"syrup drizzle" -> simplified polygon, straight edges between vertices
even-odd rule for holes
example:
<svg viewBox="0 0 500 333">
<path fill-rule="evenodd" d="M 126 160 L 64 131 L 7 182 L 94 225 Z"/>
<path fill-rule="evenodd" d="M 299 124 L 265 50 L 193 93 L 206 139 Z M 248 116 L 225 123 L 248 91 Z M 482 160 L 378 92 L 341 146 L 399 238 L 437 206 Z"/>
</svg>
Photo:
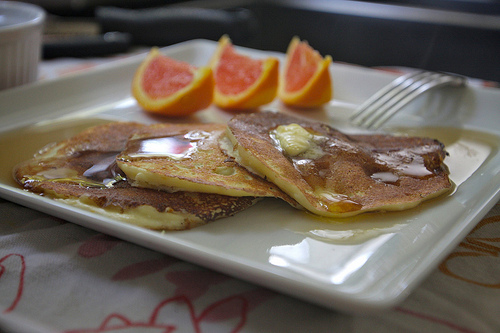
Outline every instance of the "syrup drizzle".
<svg viewBox="0 0 500 333">
<path fill-rule="evenodd" d="M 116 163 L 116 157 L 119 152 L 109 151 L 80 151 L 70 156 L 63 158 L 56 162 L 57 167 L 41 171 L 33 176 L 26 177 L 26 182 L 33 181 L 71 182 L 77 183 L 83 186 L 90 187 L 113 187 L 118 183 L 126 180 L 125 174 L 119 169 Z"/>
<path fill-rule="evenodd" d="M 125 160 L 130 159 L 162 157 L 166 157 L 178 160 L 187 158 L 198 149 L 202 141 L 210 136 L 210 133 L 199 131 L 191 131 L 184 135 L 132 139 L 130 140 L 126 149 L 123 153 L 121 159 Z"/>
<path fill-rule="evenodd" d="M 83 176 L 94 182 L 110 187 L 119 181 L 125 180 L 125 176 L 123 172 L 118 168 L 116 161 L 116 157 L 118 154 L 118 152 L 99 152 L 97 155 L 97 159 L 92 162 L 92 166 L 83 172 Z M 85 156 L 85 153 L 81 154 Z"/>
</svg>

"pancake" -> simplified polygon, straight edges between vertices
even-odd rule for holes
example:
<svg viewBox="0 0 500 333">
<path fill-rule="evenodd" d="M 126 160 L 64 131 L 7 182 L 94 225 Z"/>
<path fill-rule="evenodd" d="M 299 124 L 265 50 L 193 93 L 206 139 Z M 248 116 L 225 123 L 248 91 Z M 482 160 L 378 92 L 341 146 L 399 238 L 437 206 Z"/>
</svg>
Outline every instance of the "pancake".
<svg viewBox="0 0 500 333">
<path fill-rule="evenodd" d="M 149 125 L 129 138 L 126 148 L 117 158 L 118 167 L 123 171 L 131 184 L 138 187 L 158 189 L 170 192 L 181 191 L 191 191 L 222 194 L 232 196 L 277 197 L 292 203 L 293 200 L 275 185 L 251 173 L 230 158 L 222 150 L 219 143 L 224 144 L 225 124 L 166 124 Z"/>
<path fill-rule="evenodd" d="M 149 189 L 133 187 L 126 181 L 126 176 L 116 165 L 115 158 L 125 147 L 129 136 L 148 126 L 129 122 L 118 122 L 93 127 L 69 139 L 43 149 L 33 159 L 19 165 L 13 170 L 14 178 L 25 189 L 79 207 L 132 224 L 155 230 L 179 230 L 188 229 L 221 218 L 230 216 L 251 206 L 258 200 L 253 197 L 234 197 L 216 194 L 189 192 L 170 193 Z"/>
<path fill-rule="evenodd" d="M 436 140 L 425 138 L 384 135 L 346 135 L 325 124 L 301 119 L 280 113 L 264 112 L 260 113 L 238 115 L 229 121 L 227 134 L 234 147 L 233 155 L 238 162 L 280 187 L 306 209 L 316 214 L 331 217 L 344 217 L 370 211 L 404 210 L 415 206 L 426 200 L 448 192 L 452 187 L 444 161 L 446 153 L 442 144 Z"/>
</svg>

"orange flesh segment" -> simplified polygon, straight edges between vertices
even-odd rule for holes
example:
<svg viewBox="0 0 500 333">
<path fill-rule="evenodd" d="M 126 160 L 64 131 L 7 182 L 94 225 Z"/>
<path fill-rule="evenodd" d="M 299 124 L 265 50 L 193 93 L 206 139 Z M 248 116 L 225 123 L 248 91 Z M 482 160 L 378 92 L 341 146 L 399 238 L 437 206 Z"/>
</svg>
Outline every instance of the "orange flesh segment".
<svg viewBox="0 0 500 333">
<path fill-rule="evenodd" d="M 153 99 L 163 98 L 169 96 L 190 84 L 193 80 L 194 75 L 193 73 L 194 67 L 187 63 L 178 61 L 162 56 L 158 56 L 152 59 L 145 71 L 142 82 L 144 91 Z"/>
<path fill-rule="evenodd" d="M 231 45 L 227 45 L 221 54 L 215 77 L 216 86 L 220 92 L 226 95 L 236 95 L 246 90 L 255 83 L 262 73 L 263 61 L 252 59 L 246 56 L 237 53 Z"/>
<path fill-rule="evenodd" d="M 292 55 L 285 75 L 286 83 L 285 91 L 292 92 L 301 90 L 316 72 L 319 63 L 322 59 L 320 55 L 306 43 L 300 42 L 296 47 Z"/>
</svg>

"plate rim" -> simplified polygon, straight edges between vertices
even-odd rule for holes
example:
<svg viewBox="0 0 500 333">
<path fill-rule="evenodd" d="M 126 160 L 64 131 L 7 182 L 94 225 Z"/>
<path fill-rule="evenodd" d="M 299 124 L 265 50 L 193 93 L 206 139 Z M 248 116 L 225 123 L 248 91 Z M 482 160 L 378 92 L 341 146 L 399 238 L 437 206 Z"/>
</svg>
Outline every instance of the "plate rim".
<svg viewBox="0 0 500 333">
<path fill-rule="evenodd" d="M 333 309 L 357 313 L 363 313 L 387 309 L 402 301 L 435 267 L 435 263 L 447 255 L 447 251 L 451 251 L 493 206 L 500 197 L 500 188 L 492 192 L 490 198 L 466 221 L 462 221 L 460 230 L 447 245 L 440 249 L 435 249 L 438 253 L 421 265 L 420 272 L 407 282 L 407 287 L 394 297 L 379 297 L 379 299 L 366 299 L 363 295 L 342 293 L 334 289 L 329 291 L 322 288 L 318 288 L 311 284 L 295 280 L 275 269 L 269 274 L 269 269 L 259 269 L 252 265 L 239 263 L 238 257 L 212 261 L 209 265 L 203 264 L 203 260 L 211 258 L 194 253 L 189 252 L 186 244 L 176 243 L 176 247 L 166 246 L 169 251 L 176 251 L 177 255 L 165 252 L 157 242 L 165 241 L 165 237 L 148 230 L 144 230 L 139 227 L 124 224 L 116 221 L 110 225 L 98 225 L 111 219 L 59 203 L 55 204 L 53 200 L 39 197 L 34 201 L 35 196 L 20 189 L 14 188 L 0 182 L 0 197 L 53 215 L 54 211 L 48 208 L 57 208 L 56 216 L 69 216 L 72 222 L 87 228 L 90 223 L 92 229 L 124 239 L 169 255 L 173 255 L 206 267 L 276 290 L 283 293 Z M 0 106 L 8 99 L 15 99 L 27 92 L 34 94 L 40 90 L 44 91 L 52 89 L 61 84 L 70 84 L 93 76 L 116 71 L 125 67 L 130 68 L 137 65 L 146 55 L 140 54 L 125 59 L 121 59 L 106 65 L 98 66 L 90 70 L 63 77 L 50 80 L 0 93 Z M 195 50 L 202 48 L 215 48 L 216 42 L 201 40 L 192 40 L 160 49 L 166 53 L 180 50 L 181 48 Z M 37 123 L 38 118 L 34 117 L 27 121 L 18 121 L 19 117 L 10 117 L 0 112 L 0 133 L 19 127 Z M 233 267 L 237 266 L 238 272 L 231 272 L 230 268 L 222 264 L 233 261 Z M 264 51 L 240 48 L 258 54 L 267 53 Z M 290 292 L 289 287 L 301 287 L 298 291 Z M 134 239 L 134 235 L 129 233 L 138 233 L 142 239 Z M 369 72 L 374 70 L 362 67 L 358 70 Z M 81 221 L 82 215 L 93 222 Z M 392 78 L 392 74 L 384 75 L 384 80 Z M 500 135 L 500 131 L 491 133 Z M 326 291 L 329 297 L 324 297 Z M 122 96 L 127 96 L 128 92 Z"/>
</svg>

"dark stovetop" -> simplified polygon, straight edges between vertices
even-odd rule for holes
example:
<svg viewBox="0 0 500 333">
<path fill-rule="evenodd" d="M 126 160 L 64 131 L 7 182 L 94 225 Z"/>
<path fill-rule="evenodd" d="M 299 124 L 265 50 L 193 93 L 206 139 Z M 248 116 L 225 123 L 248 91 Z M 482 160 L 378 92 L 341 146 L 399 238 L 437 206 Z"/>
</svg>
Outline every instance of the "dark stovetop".
<svg viewBox="0 0 500 333">
<path fill-rule="evenodd" d="M 80 5 L 87 2 L 87 7 L 73 8 L 64 7 L 64 3 L 75 3 L 67 0 L 36 0 L 40 4 L 58 4 L 56 8 L 47 7 L 51 11 L 77 16 L 93 15 L 98 5 L 117 6 L 125 10 L 145 6 L 169 5 L 161 9 L 180 7 L 223 11 L 223 15 L 216 13 L 193 12 L 193 16 L 189 17 L 189 12 L 183 12 L 174 20 L 167 12 L 167 23 L 163 22 L 161 11 L 156 10 L 156 14 L 144 13 L 142 21 L 137 20 L 132 24 L 113 25 L 110 19 L 101 20 L 101 29 L 107 31 L 128 30 L 134 44 L 163 46 L 188 39 L 199 38 L 218 39 L 223 32 L 228 33 L 236 44 L 256 48 L 284 52 L 291 38 L 296 35 L 306 40 L 323 54 L 330 54 L 334 60 L 367 66 L 402 66 L 452 72 L 478 78 L 500 82 L 500 0 L 398 0 L 376 1 L 318 0 L 216 0 L 193 1 L 157 0 L 97 0 L 79 1 Z M 152 25 L 154 33 L 145 30 L 141 33 L 146 24 Z M 153 24 L 168 24 L 159 29 Z"/>
</svg>

